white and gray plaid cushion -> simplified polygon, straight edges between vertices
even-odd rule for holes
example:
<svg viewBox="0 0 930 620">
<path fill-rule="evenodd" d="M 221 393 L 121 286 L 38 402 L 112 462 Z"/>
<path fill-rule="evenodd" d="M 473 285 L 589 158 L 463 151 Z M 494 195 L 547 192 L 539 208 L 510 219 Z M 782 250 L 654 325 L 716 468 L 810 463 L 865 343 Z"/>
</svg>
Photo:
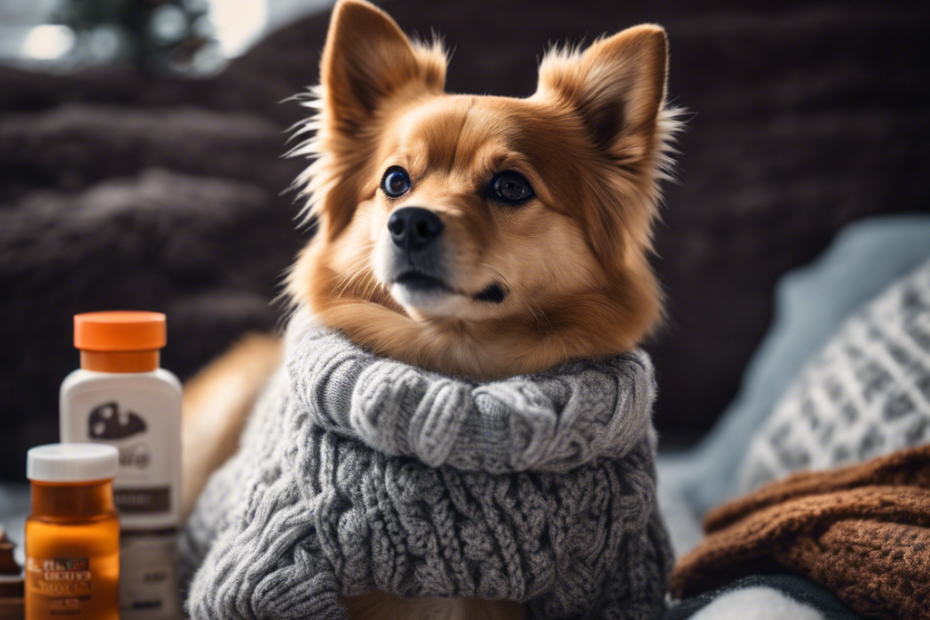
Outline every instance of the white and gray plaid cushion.
<svg viewBox="0 0 930 620">
<path fill-rule="evenodd" d="M 898 281 L 847 320 L 819 354 L 807 364 L 751 444 L 740 472 L 740 489 L 745 492 L 801 469 L 822 469 L 865 460 L 905 448 L 930 442 L 930 261 Z"/>
</svg>

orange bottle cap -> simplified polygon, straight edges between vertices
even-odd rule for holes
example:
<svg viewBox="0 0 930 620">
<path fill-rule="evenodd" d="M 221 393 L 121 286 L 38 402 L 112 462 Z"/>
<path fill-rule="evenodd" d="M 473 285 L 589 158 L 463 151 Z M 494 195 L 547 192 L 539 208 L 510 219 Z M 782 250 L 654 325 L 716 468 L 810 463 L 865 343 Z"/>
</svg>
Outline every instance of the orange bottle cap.
<svg viewBox="0 0 930 620">
<path fill-rule="evenodd" d="M 74 344 L 77 349 L 91 351 L 148 351 L 162 349 L 166 344 L 166 317 L 163 313 L 139 311 L 109 311 L 78 314 L 74 316 Z"/>
</svg>

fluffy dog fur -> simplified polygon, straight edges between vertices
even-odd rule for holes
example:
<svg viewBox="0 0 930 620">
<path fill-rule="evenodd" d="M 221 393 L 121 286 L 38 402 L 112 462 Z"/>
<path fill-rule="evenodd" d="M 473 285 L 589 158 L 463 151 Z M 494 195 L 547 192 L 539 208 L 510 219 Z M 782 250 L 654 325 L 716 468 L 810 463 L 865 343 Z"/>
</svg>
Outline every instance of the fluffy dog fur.
<svg viewBox="0 0 930 620">
<path fill-rule="evenodd" d="M 648 260 L 659 198 L 658 182 L 667 176 L 669 140 L 677 128 L 676 111 L 665 107 L 667 44 L 663 29 L 645 24 L 599 40 L 583 51 L 568 47 L 551 50 L 541 62 L 537 93 L 526 99 L 446 94 L 444 88 L 447 59 L 441 45 L 410 41 L 386 13 L 360 0 L 341 0 L 334 12 L 321 66 L 321 84 L 303 102 L 318 112 L 296 132 L 310 137 L 291 154 L 315 160 L 297 182 L 307 197 L 307 217 L 318 221 L 318 231 L 289 274 L 288 291 L 294 305 L 308 305 L 321 322 L 380 354 L 428 369 L 485 380 L 540 371 L 571 359 L 603 357 L 633 348 L 658 324 L 662 313 L 661 294 Z M 399 278 L 398 253 L 388 228 L 389 217 L 406 206 L 427 209 L 442 221 L 441 247 L 435 254 L 441 286 L 425 293 L 411 289 Z M 232 452 L 228 439 L 242 427 L 243 402 L 254 397 L 265 374 L 239 371 L 240 396 L 223 423 L 214 410 L 210 424 L 199 423 L 196 402 L 187 402 L 185 430 L 194 468 L 186 466 L 188 487 L 199 493 L 210 470 Z M 352 618 L 523 618 L 522 605 L 473 599 L 404 601 L 380 592 L 346 600 Z M 517 205 L 496 198 L 490 187 L 496 174 L 512 170 L 528 180 L 533 196 Z M 226 359 L 208 370 L 195 393 L 199 398 L 241 366 Z M 408 173 L 411 187 L 399 197 L 388 197 L 382 186 L 386 171 L 399 167 Z M 244 344 L 257 356 L 277 356 L 275 346 Z"/>
<path fill-rule="evenodd" d="M 289 279 L 294 302 L 308 304 L 322 321 L 379 353 L 426 368 L 483 379 L 539 371 L 571 358 L 603 356 L 632 348 L 657 324 L 661 314 L 660 292 L 647 260 L 659 194 L 658 181 L 666 175 L 668 139 L 676 127 L 675 113 L 664 108 L 667 53 L 664 31 L 656 25 L 637 26 L 595 43 L 583 53 L 568 48 L 550 51 L 540 65 L 538 92 L 528 99 L 445 94 L 443 88 L 447 60 L 440 46 L 410 42 L 393 21 L 379 10 L 360 2 L 341 2 L 336 9 L 322 62 L 321 85 L 308 105 L 320 111 L 302 130 L 316 134 L 292 154 L 317 158 L 297 183 L 307 188 L 309 214 L 320 222 L 317 237 L 301 255 Z M 450 247 L 449 286 L 459 292 L 421 308 L 404 302 L 384 276 L 383 247 L 391 242 L 386 227 L 389 214 L 409 204 L 427 208 L 441 215 Z M 516 208 L 490 202 L 483 193 L 494 173 L 515 169 L 529 181 L 537 197 Z M 400 200 L 388 199 L 378 187 L 385 169 L 399 165 L 409 172 L 414 187 Z M 472 297 L 495 283 L 509 293 L 501 304 L 478 301 Z"/>
</svg>

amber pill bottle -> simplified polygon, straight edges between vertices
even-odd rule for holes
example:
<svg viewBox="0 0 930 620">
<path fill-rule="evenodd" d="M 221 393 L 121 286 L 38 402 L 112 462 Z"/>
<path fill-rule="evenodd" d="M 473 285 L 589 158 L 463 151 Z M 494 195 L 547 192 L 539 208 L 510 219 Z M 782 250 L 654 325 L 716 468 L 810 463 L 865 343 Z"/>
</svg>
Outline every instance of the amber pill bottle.
<svg viewBox="0 0 930 620">
<path fill-rule="evenodd" d="M 26 523 L 25 538 L 25 620 L 118 620 L 119 546 L 119 524 L 113 498 L 112 481 L 117 472 L 118 450 L 111 446 L 99 444 L 55 444 L 32 448 L 27 455 L 27 476 L 31 482 L 31 511 Z"/>
</svg>

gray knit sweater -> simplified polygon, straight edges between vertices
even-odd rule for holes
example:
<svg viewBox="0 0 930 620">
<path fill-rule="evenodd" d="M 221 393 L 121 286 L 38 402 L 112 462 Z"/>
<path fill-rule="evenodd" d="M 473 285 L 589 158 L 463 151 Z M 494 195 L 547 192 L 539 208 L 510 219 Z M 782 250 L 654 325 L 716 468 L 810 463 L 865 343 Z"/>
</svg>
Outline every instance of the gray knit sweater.
<svg viewBox="0 0 930 620">
<path fill-rule="evenodd" d="M 627 354 L 596 362 L 574 362 L 537 375 L 480 384 L 431 373 L 368 353 L 337 333 L 317 327 L 306 312 L 293 317 L 286 335 L 286 361 L 250 419 L 237 454 L 212 477 L 187 526 L 182 542 L 182 565 L 192 577 L 187 606 L 193 619 L 343 619 L 347 615 L 338 598 L 375 589 L 407 597 L 477 597 L 528 602 L 531 617 L 546 620 L 586 618 L 652 619 L 661 615 L 671 558 L 664 528 L 656 509 L 654 469 L 655 438 L 650 421 L 654 390 L 652 366 L 645 353 Z"/>
</svg>

